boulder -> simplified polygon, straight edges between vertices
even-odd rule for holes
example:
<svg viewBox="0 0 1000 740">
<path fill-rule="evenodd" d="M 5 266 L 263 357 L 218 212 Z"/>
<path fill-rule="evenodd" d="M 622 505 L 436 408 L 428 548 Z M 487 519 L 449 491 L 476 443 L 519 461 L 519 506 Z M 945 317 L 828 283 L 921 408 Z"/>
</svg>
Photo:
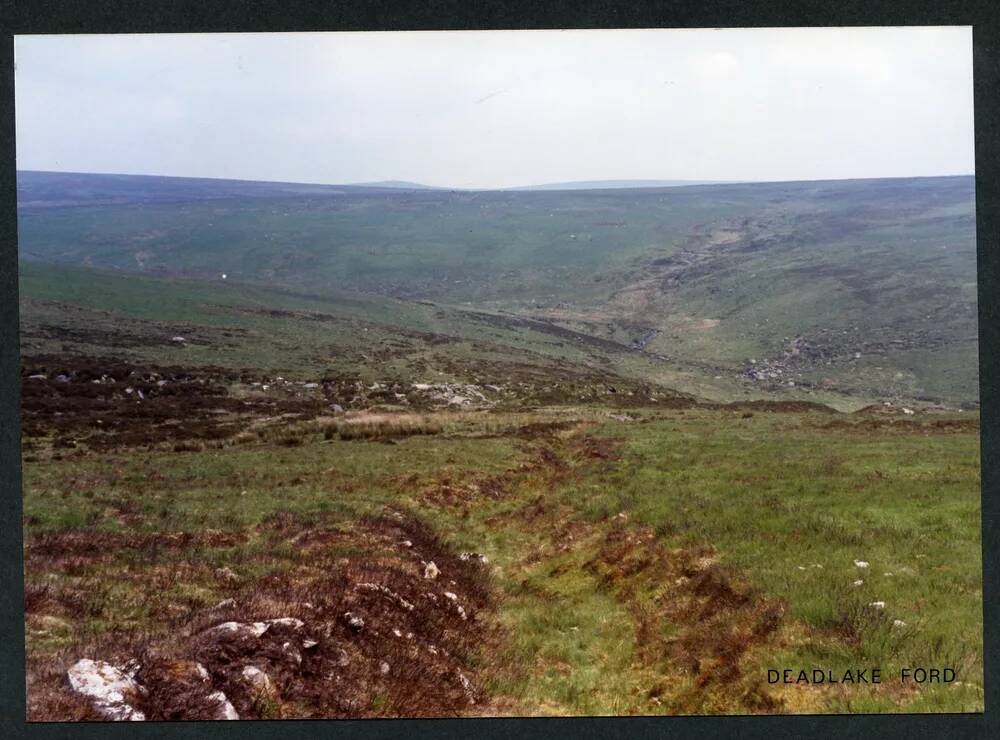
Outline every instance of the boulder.
<svg viewBox="0 0 1000 740">
<path fill-rule="evenodd" d="M 239 716 L 233 705 L 229 701 L 225 694 L 221 691 L 216 691 L 208 696 L 209 699 L 216 702 L 218 706 L 217 714 L 213 719 L 220 720 L 239 720 Z"/>
<path fill-rule="evenodd" d="M 206 630 L 203 634 L 216 635 L 216 636 L 229 635 L 257 638 L 264 634 L 270 626 L 266 623 L 262 622 L 250 623 L 245 623 L 229 621 L 217 625 Z"/>
<path fill-rule="evenodd" d="M 119 668 L 106 662 L 82 659 L 68 669 L 67 677 L 72 690 L 91 699 L 96 710 L 106 718 L 113 721 L 144 721 L 146 716 L 132 705 L 145 692 L 132 676 Z"/>
<path fill-rule="evenodd" d="M 274 694 L 274 687 L 269 676 L 265 672 L 254 666 L 245 666 L 242 671 L 242 677 L 257 696 L 270 696 Z"/>
</svg>

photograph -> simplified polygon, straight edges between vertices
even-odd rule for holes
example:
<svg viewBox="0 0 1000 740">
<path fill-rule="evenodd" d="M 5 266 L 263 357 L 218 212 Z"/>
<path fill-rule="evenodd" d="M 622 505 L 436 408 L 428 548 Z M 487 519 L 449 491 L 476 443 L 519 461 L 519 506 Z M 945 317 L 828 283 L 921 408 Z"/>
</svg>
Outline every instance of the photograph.
<svg viewBox="0 0 1000 740">
<path fill-rule="evenodd" d="M 984 712 L 984 604 L 972 26 L 21 34 L 13 36 L 17 254 L 20 378 L 25 721 L 30 722 L 787 715 L 974 714 Z"/>
</svg>

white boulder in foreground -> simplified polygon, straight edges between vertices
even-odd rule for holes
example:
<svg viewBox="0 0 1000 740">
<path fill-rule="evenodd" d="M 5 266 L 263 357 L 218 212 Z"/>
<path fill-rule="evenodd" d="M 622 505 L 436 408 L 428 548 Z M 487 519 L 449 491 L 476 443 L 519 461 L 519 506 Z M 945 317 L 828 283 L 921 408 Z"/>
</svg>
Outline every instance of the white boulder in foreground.
<svg viewBox="0 0 1000 740">
<path fill-rule="evenodd" d="M 142 693 L 142 689 L 133 678 L 118 668 L 106 662 L 82 659 L 68 669 L 67 676 L 71 688 L 76 692 L 91 699 L 96 710 L 108 719 L 115 721 L 145 721 L 145 715 L 130 704 Z"/>
<path fill-rule="evenodd" d="M 218 703 L 218 713 L 214 719 L 219 720 L 238 720 L 239 716 L 233 705 L 229 701 L 225 694 L 221 691 L 216 691 L 209 695 L 209 699 Z"/>
</svg>

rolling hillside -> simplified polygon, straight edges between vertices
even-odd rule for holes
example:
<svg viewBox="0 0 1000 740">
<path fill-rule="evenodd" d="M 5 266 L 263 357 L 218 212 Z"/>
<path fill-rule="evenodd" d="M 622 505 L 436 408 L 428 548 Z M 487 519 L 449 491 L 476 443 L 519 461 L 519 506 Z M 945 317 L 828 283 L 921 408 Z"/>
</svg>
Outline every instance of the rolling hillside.
<svg viewBox="0 0 1000 740">
<path fill-rule="evenodd" d="M 516 347 L 572 365 L 620 372 L 643 381 L 718 398 L 756 396 L 916 400 L 974 405 L 978 399 L 976 312 L 974 186 L 972 177 L 713 185 L 661 188 L 530 192 L 419 190 L 116 176 L 19 173 L 19 233 L 25 325 L 58 324 L 53 292 L 44 265 L 71 267 L 76 294 L 86 294 L 88 281 L 111 281 L 118 272 L 146 275 L 148 290 L 172 295 L 179 279 L 211 294 L 264 296 L 305 303 L 363 297 L 364 311 L 378 303 L 382 324 L 406 330 L 430 331 L 445 337 L 472 337 L 499 325 L 498 347 Z M 109 310 L 103 289 L 76 299 L 93 310 Z"/>
</svg>

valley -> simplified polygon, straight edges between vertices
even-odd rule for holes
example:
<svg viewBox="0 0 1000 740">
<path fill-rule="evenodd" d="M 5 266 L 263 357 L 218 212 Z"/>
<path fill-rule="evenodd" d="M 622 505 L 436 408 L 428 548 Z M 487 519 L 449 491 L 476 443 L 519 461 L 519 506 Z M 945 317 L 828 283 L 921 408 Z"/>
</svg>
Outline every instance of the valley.
<svg viewBox="0 0 1000 740">
<path fill-rule="evenodd" d="M 385 184 L 331 186 L 19 172 L 19 219 L 26 641 L 29 719 L 151 719 L 928 712 L 982 711 L 983 661 L 975 215 L 972 177 L 565 190 L 460 191 Z M 840 673 L 863 662 L 896 676 L 905 665 L 948 665 L 959 675 L 954 683 L 799 686 L 767 683 L 767 669 L 821 666 Z M 92 671 L 99 660 L 130 690 L 111 708 L 67 687 L 67 670 Z"/>
</svg>

